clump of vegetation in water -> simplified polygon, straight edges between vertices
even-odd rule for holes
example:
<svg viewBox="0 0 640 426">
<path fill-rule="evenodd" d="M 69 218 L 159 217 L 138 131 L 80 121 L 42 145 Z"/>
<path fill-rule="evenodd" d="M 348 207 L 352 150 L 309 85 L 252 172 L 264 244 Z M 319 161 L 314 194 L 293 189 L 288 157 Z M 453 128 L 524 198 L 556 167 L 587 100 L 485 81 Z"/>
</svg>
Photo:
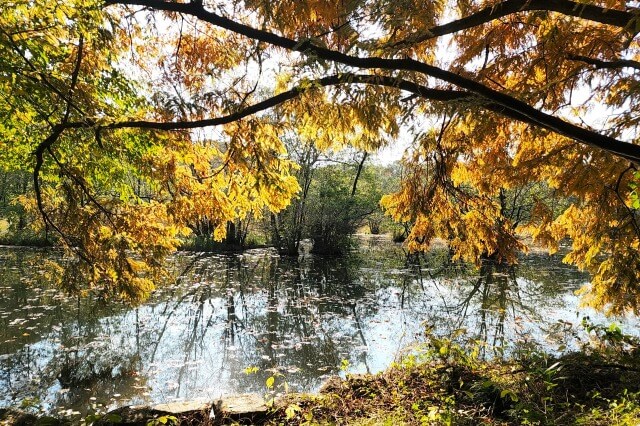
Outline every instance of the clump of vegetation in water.
<svg viewBox="0 0 640 426">
<path fill-rule="evenodd" d="M 616 325 L 606 327 L 590 324 L 587 319 L 584 324 L 592 340 L 579 351 L 553 357 L 532 349 L 516 351 L 509 360 L 483 360 L 480 355 L 482 346 L 471 342 L 456 342 L 448 338 L 429 336 L 428 343 L 417 352 L 378 375 L 348 375 L 344 380 L 337 378 L 326 383 L 319 395 L 294 396 L 276 405 L 272 424 L 335 424 L 368 425 L 426 424 L 463 425 L 489 424 L 496 425 L 608 425 L 612 424 L 633 425 L 640 423 L 640 360 L 637 339 L 622 333 Z"/>
</svg>

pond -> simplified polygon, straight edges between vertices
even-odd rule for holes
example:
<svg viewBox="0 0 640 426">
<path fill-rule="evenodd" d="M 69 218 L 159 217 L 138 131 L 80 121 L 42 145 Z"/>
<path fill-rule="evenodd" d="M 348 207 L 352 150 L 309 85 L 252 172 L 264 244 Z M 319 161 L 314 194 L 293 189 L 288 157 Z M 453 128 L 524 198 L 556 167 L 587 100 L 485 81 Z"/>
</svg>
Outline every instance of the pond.
<svg viewBox="0 0 640 426">
<path fill-rule="evenodd" d="M 580 307 L 574 292 L 588 282 L 589 276 L 561 263 L 561 257 L 535 252 L 521 258 L 519 266 L 507 269 L 488 264 L 479 270 L 465 264 L 450 262 L 446 249 L 435 250 L 409 262 L 402 248 L 385 237 L 361 237 L 358 249 L 345 258 L 327 258 L 306 254 L 298 258 L 281 257 L 269 249 L 250 250 L 241 254 L 178 253 L 170 260 L 176 278 L 160 285 L 147 302 L 136 308 L 101 301 L 92 297 L 69 297 L 47 284 L 46 263 L 59 258 L 59 252 L 19 248 L 0 248 L 0 406 L 29 407 L 52 413 L 82 414 L 129 404 L 147 404 L 251 392 L 266 394 L 265 379 L 276 375 L 275 391 L 316 391 L 329 375 L 381 371 L 424 339 L 425 330 L 444 336 L 456 334 L 486 342 L 486 356 L 499 356 L 524 345 L 538 345 L 550 352 L 570 350 L 578 344 L 580 322 L 585 314 L 600 322 L 611 321 Z M 624 332 L 638 324 L 635 318 L 622 318 Z"/>
</svg>

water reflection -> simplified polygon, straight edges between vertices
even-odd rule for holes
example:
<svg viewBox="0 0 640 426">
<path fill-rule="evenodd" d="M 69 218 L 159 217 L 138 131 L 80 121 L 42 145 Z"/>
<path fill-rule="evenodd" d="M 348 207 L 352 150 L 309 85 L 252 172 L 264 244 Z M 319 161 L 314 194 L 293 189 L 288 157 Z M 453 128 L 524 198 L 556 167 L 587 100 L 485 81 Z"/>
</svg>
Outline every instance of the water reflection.
<svg viewBox="0 0 640 426">
<path fill-rule="evenodd" d="M 478 271 L 466 265 L 451 262 L 446 250 L 439 250 L 408 260 L 400 247 L 383 238 L 364 239 L 358 251 L 346 258 L 322 258 L 309 255 L 297 259 L 279 256 L 271 250 L 257 250 L 238 255 L 179 254 L 173 260 L 176 282 L 164 284 L 143 306 L 133 309 L 88 298 L 66 297 L 48 286 L 47 261 L 58 256 L 55 252 L 0 248 L 0 405 L 15 405 L 29 397 L 46 410 L 74 409 L 85 413 L 92 404 L 108 406 L 156 402 L 248 392 L 265 393 L 265 378 L 277 373 L 279 385 L 286 382 L 291 390 L 306 391 L 317 389 L 328 375 L 339 373 L 343 359 L 349 362 L 351 372 L 375 372 L 386 368 L 397 355 L 422 336 L 426 326 L 442 336 L 464 328 L 464 336 L 486 341 L 488 357 L 510 350 L 519 342 L 536 341 L 555 348 L 558 325 L 575 316 L 577 302 L 572 293 L 588 278 L 543 253 L 526 256 L 518 267 L 506 269 L 488 262 Z M 246 367 L 258 367 L 258 373 L 245 374 Z"/>
</svg>

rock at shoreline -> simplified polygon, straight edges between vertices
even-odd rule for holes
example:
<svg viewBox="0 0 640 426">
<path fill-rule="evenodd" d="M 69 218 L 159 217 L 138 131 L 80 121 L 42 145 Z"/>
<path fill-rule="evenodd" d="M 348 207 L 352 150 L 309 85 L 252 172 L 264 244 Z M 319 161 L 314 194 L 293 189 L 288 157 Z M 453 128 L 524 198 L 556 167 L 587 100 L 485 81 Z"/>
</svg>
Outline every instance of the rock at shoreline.
<svg viewBox="0 0 640 426">
<path fill-rule="evenodd" d="M 104 426 L 116 423 L 120 425 L 139 426 L 146 426 L 150 420 L 157 419 L 174 417 L 180 421 L 179 425 L 203 425 L 210 424 L 209 420 L 211 411 L 212 404 L 200 401 L 187 401 L 185 402 L 179 402 L 160 404 L 152 406 L 127 406 L 118 408 L 108 413 L 95 423 L 96 426 Z"/>
<path fill-rule="evenodd" d="M 167 403 L 150 406 L 124 406 L 111 411 L 95 421 L 93 425 L 98 426 L 114 425 L 145 426 L 151 421 L 155 419 L 168 421 L 173 417 L 178 420 L 181 426 L 192 425 L 249 424 L 258 424 L 267 419 L 268 409 L 263 398 L 257 394 L 244 394 L 240 395 L 228 396 L 211 402 L 199 400 Z M 68 421 L 45 417 L 40 417 L 16 410 L 6 409 L 0 409 L 0 426 L 69 425 Z M 42 420 L 48 421 L 44 424 Z"/>
<path fill-rule="evenodd" d="M 146 426 L 150 420 L 171 417 L 175 417 L 180 421 L 179 425 L 214 425 L 234 423 L 247 424 L 256 424 L 266 419 L 268 410 L 262 397 L 256 394 L 242 394 L 244 395 L 227 396 L 217 400 L 212 403 L 200 401 L 189 401 L 168 403 L 151 406 L 127 406 L 119 408 L 108 413 L 94 425 L 111 425 L 115 419 L 119 425 Z"/>
<path fill-rule="evenodd" d="M 319 390 L 319 394 L 325 394 L 336 393 L 342 388 L 344 383 L 343 379 L 340 376 L 334 375 L 328 378 L 321 386 Z"/>
<path fill-rule="evenodd" d="M 203 401 L 199 401 L 188 401 L 159 404 L 152 406 L 152 410 L 177 415 L 179 415 L 191 412 L 209 412 L 212 404 Z"/>
<path fill-rule="evenodd" d="M 260 422 L 266 418 L 268 409 L 262 397 L 256 394 L 244 394 L 225 397 L 215 401 L 213 408 L 216 422 L 221 422 L 230 421 L 237 422 L 241 424 L 255 424 Z"/>
</svg>

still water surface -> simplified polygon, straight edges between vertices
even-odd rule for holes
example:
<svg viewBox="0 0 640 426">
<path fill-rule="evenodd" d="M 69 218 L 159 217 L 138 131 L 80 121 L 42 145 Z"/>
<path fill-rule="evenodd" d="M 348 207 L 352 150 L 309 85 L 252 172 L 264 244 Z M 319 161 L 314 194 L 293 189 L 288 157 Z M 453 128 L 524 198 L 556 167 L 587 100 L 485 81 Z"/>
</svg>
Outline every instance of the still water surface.
<svg viewBox="0 0 640 426">
<path fill-rule="evenodd" d="M 329 375 L 345 373 L 339 368 L 348 362 L 348 373 L 380 372 L 424 337 L 425 328 L 444 337 L 462 328 L 465 337 L 487 342 L 487 356 L 497 356 L 524 344 L 538 344 L 549 352 L 568 350 L 576 346 L 581 318 L 586 314 L 603 322 L 609 321 L 579 307 L 574 291 L 588 282 L 588 276 L 560 263 L 560 257 L 535 252 L 522 258 L 517 268 L 501 269 L 491 265 L 479 269 L 448 261 L 446 250 L 435 250 L 416 262 L 408 262 L 402 248 L 384 237 L 363 237 L 358 250 L 345 258 L 324 258 L 307 254 L 297 259 L 279 257 L 273 250 L 261 249 L 230 255 L 180 253 L 172 259 L 176 280 L 162 285 L 145 304 L 136 308 L 102 303 L 94 298 L 68 297 L 48 284 L 42 265 L 58 256 L 56 252 L 0 247 L 0 406 L 30 405 L 52 413 L 70 410 L 81 412 L 130 404 L 146 404 L 250 392 L 266 393 L 265 378 L 277 374 L 276 388 L 283 391 L 285 381 L 290 391 L 315 391 Z M 618 319 L 627 331 L 638 324 L 636 318 Z M 258 372 L 247 374 L 247 367 L 258 367 Z"/>
</svg>

